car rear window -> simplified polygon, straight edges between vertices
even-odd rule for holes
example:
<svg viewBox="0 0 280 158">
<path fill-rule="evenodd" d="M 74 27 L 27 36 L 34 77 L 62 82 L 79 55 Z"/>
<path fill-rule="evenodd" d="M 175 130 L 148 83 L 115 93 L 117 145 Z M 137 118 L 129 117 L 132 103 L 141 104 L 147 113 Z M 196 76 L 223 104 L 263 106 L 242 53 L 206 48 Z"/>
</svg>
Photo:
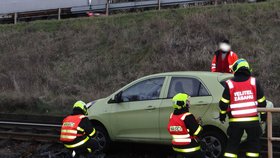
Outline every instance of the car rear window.
<svg viewBox="0 0 280 158">
<path fill-rule="evenodd" d="M 233 76 L 229 76 L 229 77 L 221 79 L 220 78 L 220 83 L 224 88 L 226 85 L 226 81 L 232 78 L 233 78 Z"/>
</svg>

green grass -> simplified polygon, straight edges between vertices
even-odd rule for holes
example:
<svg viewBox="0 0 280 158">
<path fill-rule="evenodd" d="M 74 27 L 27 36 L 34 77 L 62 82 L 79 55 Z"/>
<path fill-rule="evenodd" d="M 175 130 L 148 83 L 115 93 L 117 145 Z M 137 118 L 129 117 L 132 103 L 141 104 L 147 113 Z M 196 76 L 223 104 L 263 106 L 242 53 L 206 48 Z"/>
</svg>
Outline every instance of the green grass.
<svg viewBox="0 0 280 158">
<path fill-rule="evenodd" d="M 107 17 L 100 17 L 44 21 L 38 21 L 27 23 L 20 23 L 16 25 L 0 25 L 0 32 L 0 88 L 0 106 L 3 112 L 22 112 L 27 111 L 43 113 L 64 113 L 70 111 L 73 101 L 80 99 L 89 101 L 106 96 L 131 81 L 142 76 L 160 72 L 184 70 L 201 70 L 210 71 L 212 52 L 217 49 L 217 42 L 225 37 L 230 39 L 234 51 L 241 57 L 248 59 L 253 69 L 253 73 L 261 82 L 268 99 L 274 102 L 275 106 L 280 98 L 279 91 L 280 32 L 280 1 L 275 1 L 261 3 L 247 4 L 236 4 L 213 6 L 193 7 L 182 9 L 167 9 L 159 11 L 149 11 L 140 13 L 118 14 Z"/>
</svg>

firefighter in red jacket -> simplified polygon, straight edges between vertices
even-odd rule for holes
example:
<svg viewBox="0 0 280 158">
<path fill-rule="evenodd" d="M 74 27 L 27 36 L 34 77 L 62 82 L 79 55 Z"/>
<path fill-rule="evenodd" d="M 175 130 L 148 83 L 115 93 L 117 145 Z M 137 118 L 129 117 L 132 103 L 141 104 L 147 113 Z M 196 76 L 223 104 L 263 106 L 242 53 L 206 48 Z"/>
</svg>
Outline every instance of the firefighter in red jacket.
<svg viewBox="0 0 280 158">
<path fill-rule="evenodd" d="M 238 60 L 238 58 L 237 54 L 232 51 L 228 40 L 223 40 L 223 41 L 219 43 L 219 50 L 216 51 L 214 56 L 212 60 L 211 72 L 217 72 L 230 73 L 234 73 L 231 71 L 231 67 L 236 60 Z"/>
<path fill-rule="evenodd" d="M 204 157 L 199 143 L 198 142 L 198 137 L 202 132 L 202 128 L 197 122 L 195 118 L 189 111 L 189 99 L 190 97 L 186 94 L 182 93 L 178 93 L 172 98 L 174 111 L 170 116 L 170 119 L 168 124 L 168 128 L 167 128 L 169 132 L 172 137 L 172 145 L 173 149 L 177 154 L 182 156 L 186 158 L 202 158 Z"/>
<path fill-rule="evenodd" d="M 227 113 L 229 118 L 229 126 L 227 130 L 227 133 L 229 137 L 224 155 L 224 157 L 229 158 L 237 158 L 238 148 L 242 136 L 245 130 L 247 135 L 247 142 L 248 148 L 246 151 L 246 157 L 254 158 L 259 157 L 260 145 L 260 137 L 262 134 L 262 128 L 261 130 L 257 109 L 257 107 L 266 107 L 266 99 L 263 93 L 263 91 L 259 83 L 254 77 L 251 77 L 251 70 L 248 63 L 245 59 L 238 59 L 234 64 L 232 68 L 234 74 L 234 78 L 227 80 L 225 84 L 225 88 L 221 99 L 219 104 L 220 108 L 220 121 L 223 123 L 225 120 Z M 266 113 L 261 113 L 261 120 L 262 122 L 266 121 Z"/>
<path fill-rule="evenodd" d="M 72 114 L 66 117 L 63 121 L 62 127 L 61 130 L 60 141 L 63 142 L 64 146 L 69 149 L 71 150 L 72 156 L 73 157 L 78 157 L 81 155 L 93 156 L 93 150 L 99 150 L 99 146 L 98 142 L 94 139 L 91 138 L 95 137 L 96 131 L 92 126 L 91 122 L 89 120 L 85 115 L 87 114 L 87 110 L 86 105 L 83 101 L 77 101 L 74 105 Z"/>
</svg>

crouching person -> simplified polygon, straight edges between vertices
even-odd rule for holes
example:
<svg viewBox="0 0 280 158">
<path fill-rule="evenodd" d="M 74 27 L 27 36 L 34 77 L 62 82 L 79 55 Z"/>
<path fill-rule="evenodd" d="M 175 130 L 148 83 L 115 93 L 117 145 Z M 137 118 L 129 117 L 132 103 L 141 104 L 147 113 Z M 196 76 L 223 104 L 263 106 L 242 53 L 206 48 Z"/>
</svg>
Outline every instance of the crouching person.
<svg viewBox="0 0 280 158">
<path fill-rule="evenodd" d="M 74 105 L 72 114 L 66 117 L 63 121 L 62 127 L 61 130 L 60 140 L 64 145 L 67 149 L 68 148 L 71 152 L 72 157 L 78 158 L 80 156 L 91 157 L 95 157 L 93 153 L 99 150 L 99 146 L 98 142 L 94 139 L 93 138 L 95 137 L 96 131 L 92 126 L 91 122 L 89 120 L 85 115 L 87 115 L 87 109 L 85 105 L 87 105 L 82 101 L 77 101 Z"/>
<path fill-rule="evenodd" d="M 172 145 L 173 149 L 177 154 L 179 157 L 188 158 L 204 158 L 200 145 L 198 141 L 198 137 L 202 132 L 202 128 L 197 122 L 195 118 L 189 111 L 190 104 L 189 101 L 190 96 L 186 94 L 182 93 L 178 93 L 172 98 L 174 111 L 170 116 L 170 119 L 168 125 L 168 130 L 170 134 L 172 137 Z"/>
</svg>

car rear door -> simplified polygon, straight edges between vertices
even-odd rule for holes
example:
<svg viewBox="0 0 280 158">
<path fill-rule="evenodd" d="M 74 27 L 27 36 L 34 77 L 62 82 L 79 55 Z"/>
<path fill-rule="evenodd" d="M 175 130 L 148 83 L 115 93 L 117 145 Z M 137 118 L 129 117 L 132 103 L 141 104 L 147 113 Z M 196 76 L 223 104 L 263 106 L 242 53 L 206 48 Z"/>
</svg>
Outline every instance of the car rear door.
<svg viewBox="0 0 280 158">
<path fill-rule="evenodd" d="M 112 107 L 111 119 L 112 131 L 116 139 L 133 140 L 144 140 L 159 139 L 159 121 L 158 123 L 159 115 L 159 106 L 162 100 L 160 99 L 161 91 L 164 81 L 165 77 L 155 77 L 157 78 L 152 78 L 144 80 L 130 86 L 122 91 L 122 96 L 121 94 L 122 102 L 120 103 L 115 103 L 111 105 Z"/>
<path fill-rule="evenodd" d="M 191 96 L 190 101 L 191 106 L 190 107 L 190 111 L 196 118 L 201 117 L 205 114 L 209 107 L 209 106 L 212 102 L 213 98 L 210 94 L 205 85 L 199 78 L 191 76 L 171 76 L 167 79 L 169 84 L 166 88 L 166 95 L 165 93 L 166 98 L 164 99 L 163 100 L 161 105 L 160 106 L 160 134 L 161 139 L 168 141 L 169 141 L 171 137 L 170 136 L 167 130 L 167 126 L 169 119 L 170 114 L 173 112 L 172 103 L 171 98 L 178 93 L 186 93 L 190 95 Z"/>
</svg>

